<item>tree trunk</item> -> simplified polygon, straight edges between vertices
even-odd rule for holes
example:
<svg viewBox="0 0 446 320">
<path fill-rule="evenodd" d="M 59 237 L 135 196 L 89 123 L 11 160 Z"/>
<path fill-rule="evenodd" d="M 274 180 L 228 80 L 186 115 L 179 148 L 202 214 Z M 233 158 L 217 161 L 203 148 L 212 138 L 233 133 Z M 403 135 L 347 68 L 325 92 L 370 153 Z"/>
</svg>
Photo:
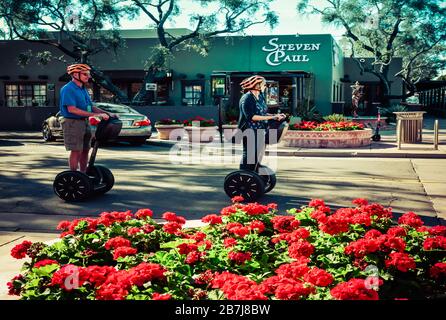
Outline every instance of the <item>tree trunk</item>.
<svg viewBox="0 0 446 320">
<path fill-rule="evenodd" d="M 119 103 L 129 104 L 130 100 L 127 95 L 121 89 L 114 85 L 110 79 L 110 78 L 100 71 L 92 67 L 91 71 L 94 81 L 100 86 L 108 90 L 114 94 L 115 94 L 117 98 Z"/>
<path fill-rule="evenodd" d="M 139 105 L 143 104 L 146 102 L 146 98 L 148 91 L 147 89 L 146 91 L 146 84 L 149 83 L 153 83 L 155 78 L 156 70 L 152 65 L 147 72 L 143 80 L 141 88 L 133 98 L 132 101 L 132 105 L 134 104 Z"/>
</svg>

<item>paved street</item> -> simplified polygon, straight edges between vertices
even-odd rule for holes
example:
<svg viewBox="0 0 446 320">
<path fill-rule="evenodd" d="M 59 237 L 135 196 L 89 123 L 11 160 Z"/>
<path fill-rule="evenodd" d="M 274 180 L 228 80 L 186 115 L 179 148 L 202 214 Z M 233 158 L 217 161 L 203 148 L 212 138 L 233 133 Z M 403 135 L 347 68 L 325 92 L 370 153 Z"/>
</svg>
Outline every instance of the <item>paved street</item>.
<svg viewBox="0 0 446 320">
<path fill-rule="evenodd" d="M 54 232 L 58 221 L 84 216 L 96 216 L 104 211 L 136 210 L 140 208 L 151 208 L 158 219 L 164 211 L 172 211 L 191 219 L 198 219 L 204 215 L 218 212 L 223 207 L 228 205 L 229 201 L 222 188 L 225 175 L 238 167 L 239 155 L 217 159 L 199 159 L 201 163 L 170 163 L 169 148 L 149 145 L 134 147 L 126 145 L 111 145 L 99 150 L 96 163 L 105 165 L 113 171 L 116 180 L 114 188 L 108 194 L 79 203 L 65 203 L 53 193 L 52 186 L 53 180 L 57 173 L 67 169 L 67 154 L 61 141 L 47 144 L 35 139 L 0 140 L 0 231 L 25 231 Z M 446 219 L 446 187 L 444 183 L 446 175 L 446 162 L 442 159 L 410 159 L 278 157 L 278 184 L 272 192 L 260 200 L 265 203 L 277 202 L 281 211 L 307 203 L 313 198 L 322 198 L 333 208 L 350 205 L 351 200 L 360 197 L 392 207 L 397 215 L 411 210 L 426 217 L 427 223 L 438 224 L 437 216 Z"/>
</svg>

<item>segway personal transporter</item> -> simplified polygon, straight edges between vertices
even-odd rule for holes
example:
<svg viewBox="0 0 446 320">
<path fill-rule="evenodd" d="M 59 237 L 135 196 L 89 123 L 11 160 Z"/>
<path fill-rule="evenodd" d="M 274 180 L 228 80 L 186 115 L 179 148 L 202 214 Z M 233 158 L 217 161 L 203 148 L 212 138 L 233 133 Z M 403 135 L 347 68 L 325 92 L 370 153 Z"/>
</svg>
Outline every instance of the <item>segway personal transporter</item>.
<svg viewBox="0 0 446 320">
<path fill-rule="evenodd" d="M 238 170 L 230 173 L 225 177 L 224 186 L 225 193 L 231 198 L 235 196 L 242 196 L 246 202 L 250 202 L 254 201 L 272 190 L 276 184 L 276 175 L 269 167 L 258 164 L 254 171 L 246 170 Z M 279 143 L 281 139 L 285 134 L 288 129 L 288 124 L 285 119 L 281 121 L 273 120 L 269 120 L 269 128 L 265 137 L 265 141 L 266 145 Z M 270 129 L 277 129 L 277 137 L 274 139 L 270 133 Z"/>
<path fill-rule="evenodd" d="M 103 194 L 111 190 L 114 184 L 114 177 L 111 171 L 104 166 L 99 165 L 95 165 L 97 151 L 100 145 L 106 141 L 117 137 L 122 127 L 122 123 L 119 119 L 110 117 L 108 120 L 102 120 L 98 123 L 96 131 L 92 141 L 93 148 L 90 156 L 86 173 L 75 171 L 64 171 L 58 174 L 54 180 L 53 187 L 55 194 L 62 199 L 68 202 L 75 202 L 84 200 L 94 195 Z"/>
</svg>

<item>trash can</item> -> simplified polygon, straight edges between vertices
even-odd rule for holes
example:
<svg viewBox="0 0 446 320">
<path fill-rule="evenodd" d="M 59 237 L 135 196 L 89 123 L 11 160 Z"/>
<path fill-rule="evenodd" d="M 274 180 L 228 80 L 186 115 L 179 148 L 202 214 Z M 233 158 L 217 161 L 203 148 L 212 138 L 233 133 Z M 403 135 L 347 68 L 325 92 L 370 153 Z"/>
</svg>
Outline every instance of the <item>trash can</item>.
<svg viewBox="0 0 446 320">
<path fill-rule="evenodd" d="M 398 142 L 405 143 L 416 143 L 422 141 L 423 115 L 426 111 L 408 111 L 406 112 L 392 112 L 396 114 L 397 128 L 397 132 Z"/>
</svg>

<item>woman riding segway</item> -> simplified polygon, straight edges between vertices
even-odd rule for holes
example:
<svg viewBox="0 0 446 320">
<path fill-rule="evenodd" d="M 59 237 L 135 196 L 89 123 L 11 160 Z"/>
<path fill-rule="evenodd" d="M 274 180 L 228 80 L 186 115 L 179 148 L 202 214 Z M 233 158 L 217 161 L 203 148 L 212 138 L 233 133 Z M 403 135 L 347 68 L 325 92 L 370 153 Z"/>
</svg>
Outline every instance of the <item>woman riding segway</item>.
<svg viewBox="0 0 446 320">
<path fill-rule="evenodd" d="M 242 134 L 243 155 L 240 165 L 240 170 L 230 173 L 225 179 L 225 192 L 230 197 L 239 195 L 243 196 L 245 200 L 252 201 L 270 191 L 275 185 L 275 176 L 271 169 L 260 165 L 262 159 L 265 152 L 266 144 L 275 142 L 269 141 L 273 138 L 268 134 L 268 130 L 271 126 L 271 121 L 275 121 L 275 124 L 280 124 L 285 120 L 286 116 L 282 114 L 275 115 L 267 113 L 267 104 L 263 92 L 266 88 L 266 79 L 258 74 L 243 80 L 240 85 L 244 93 L 239 102 L 240 113 L 238 127 Z M 280 129 L 278 125 L 274 125 L 274 129 Z M 276 136 L 277 140 L 281 137 Z"/>
</svg>

